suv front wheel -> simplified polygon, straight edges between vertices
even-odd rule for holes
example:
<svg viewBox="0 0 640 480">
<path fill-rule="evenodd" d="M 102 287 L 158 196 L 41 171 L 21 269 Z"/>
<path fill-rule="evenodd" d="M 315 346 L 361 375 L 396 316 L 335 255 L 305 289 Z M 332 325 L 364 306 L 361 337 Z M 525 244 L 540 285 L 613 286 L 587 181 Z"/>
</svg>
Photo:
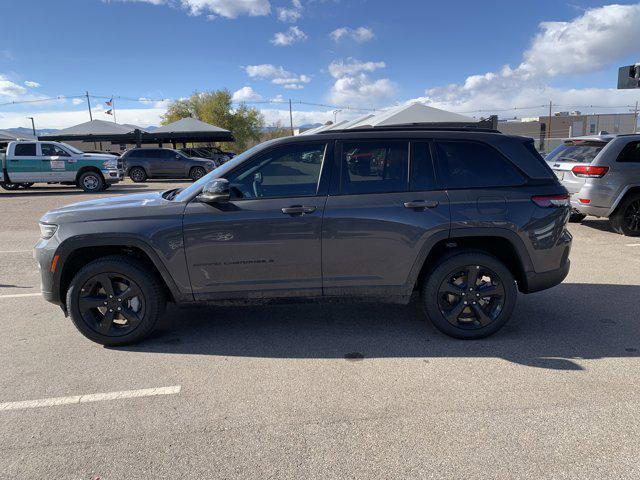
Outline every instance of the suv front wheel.
<svg viewBox="0 0 640 480">
<path fill-rule="evenodd" d="M 78 330 L 87 338 L 97 343 L 107 346 L 125 345 L 140 341 L 152 333 L 165 307 L 165 296 L 157 278 L 138 262 L 125 256 L 114 255 L 102 258 L 89 263 L 74 276 L 67 292 L 66 303 L 71 319 Z"/>
<path fill-rule="evenodd" d="M 422 295 L 423 308 L 426 314 L 437 329 L 450 336 L 462 339 L 478 339 L 491 335 L 500 329 L 509 319 L 515 306 L 517 295 L 517 290 L 514 277 L 506 266 L 496 258 L 483 252 L 462 252 L 443 258 L 431 271 L 423 284 Z"/>
</svg>

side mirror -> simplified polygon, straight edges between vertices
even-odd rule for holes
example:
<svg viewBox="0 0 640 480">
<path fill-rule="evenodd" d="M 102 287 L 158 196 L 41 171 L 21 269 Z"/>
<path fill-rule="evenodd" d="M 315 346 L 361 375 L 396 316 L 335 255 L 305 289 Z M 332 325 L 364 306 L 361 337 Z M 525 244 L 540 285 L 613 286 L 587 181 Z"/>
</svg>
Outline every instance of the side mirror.
<svg viewBox="0 0 640 480">
<path fill-rule="evenodd" d="M 206 184 L 201 193 L 197 196 L 198 200 L 204 203 L 225 203 L 229 201 L 230 197 L 230 189 L 228 180 L 222 178 L 218 178 L 211 181 Z"/>
</svg>

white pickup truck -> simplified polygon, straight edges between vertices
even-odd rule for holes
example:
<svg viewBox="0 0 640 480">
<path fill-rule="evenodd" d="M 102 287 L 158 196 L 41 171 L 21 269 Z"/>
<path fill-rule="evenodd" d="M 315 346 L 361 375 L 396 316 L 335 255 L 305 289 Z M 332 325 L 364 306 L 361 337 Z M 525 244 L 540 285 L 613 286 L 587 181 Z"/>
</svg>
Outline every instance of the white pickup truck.
<svg viewBox="0 0 640 480">
<path fill-rule="evenodd" d="M 27 189 L 36 183 L 56 183 L 68 185 L 75 185 L 87 192 L 99 192 L 122 180 L 124 176 L 124 172 L 122 164 L 118 157 L 110 154 L 91 154 L 85 153 L 65 143 L 49 141 L 14 141 L 9 143 L 5 152 L 0 154 L 1 169 L 0 174 L 0 186 L 6 190 L 15 190 L 22 187 Z"/>
</svg>

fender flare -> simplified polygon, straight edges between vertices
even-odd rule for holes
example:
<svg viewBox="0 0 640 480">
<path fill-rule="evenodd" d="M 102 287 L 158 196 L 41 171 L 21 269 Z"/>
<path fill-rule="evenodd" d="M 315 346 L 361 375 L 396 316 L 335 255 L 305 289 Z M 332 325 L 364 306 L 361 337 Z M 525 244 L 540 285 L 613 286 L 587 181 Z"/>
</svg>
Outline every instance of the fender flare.
<svg viewBox="0 0 640 480">
<path fill-rule="evenodd" d="M 58 295 L 63 303 L 62 293 L 62 273 L 69 257 L 77 250 L 81 248 L 106 246 L 127 247 L 137 248 L 146 254 L 160 274 L 162 279 L 171 293 L 176 302 L 193 302 L 194 298 L 191 292 L 187 293 L 180 291 L 169 271 L 155 250 L 145 239 L 128 234 L 88 234 L 70 238 L 62 242 L 56 250 L 55 254 L 59 256 L 59 261 L 62 266 L 54 275 L 54 282 L 53 289 Z"/>
</svg>

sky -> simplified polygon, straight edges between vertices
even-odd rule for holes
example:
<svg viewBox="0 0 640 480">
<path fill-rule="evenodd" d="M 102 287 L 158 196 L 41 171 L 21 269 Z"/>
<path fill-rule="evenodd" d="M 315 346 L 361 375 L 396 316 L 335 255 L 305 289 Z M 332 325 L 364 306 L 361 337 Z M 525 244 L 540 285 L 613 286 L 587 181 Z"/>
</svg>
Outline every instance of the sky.
<svg viewBox="0 0 640 480">
<path fill-rule="evenodd" d="M 93 118 L 113 121 L 104 102 L 114 96 L 117 122 L 157 126 L 168 102 L 197 92 L 225 88 L 232 92 L 236 102 L 245 102 L 261 110 L 268 124 L 289 123 L 288 100 L 292 99 L 295 125 L 346 119 L 374 110 L 414 101 L 476 117 L 497 113 L 502 118 L 544 115 L 551 100 L 555 111 L 628 112 L 640 97 L 640 90 L 616 91 L 618 66 L 640 62 L 640 3 L 622 2 L 615 4 L 592 1 L 494 1 L 461 0 L 439 1 L 373 0 L 5 0 L 0 35 L 0 128 L 29 127 L 34 116 L 37 128 L 64 128 L 90 119 L 84 94 L 90 92 Z"/>
</svg>

